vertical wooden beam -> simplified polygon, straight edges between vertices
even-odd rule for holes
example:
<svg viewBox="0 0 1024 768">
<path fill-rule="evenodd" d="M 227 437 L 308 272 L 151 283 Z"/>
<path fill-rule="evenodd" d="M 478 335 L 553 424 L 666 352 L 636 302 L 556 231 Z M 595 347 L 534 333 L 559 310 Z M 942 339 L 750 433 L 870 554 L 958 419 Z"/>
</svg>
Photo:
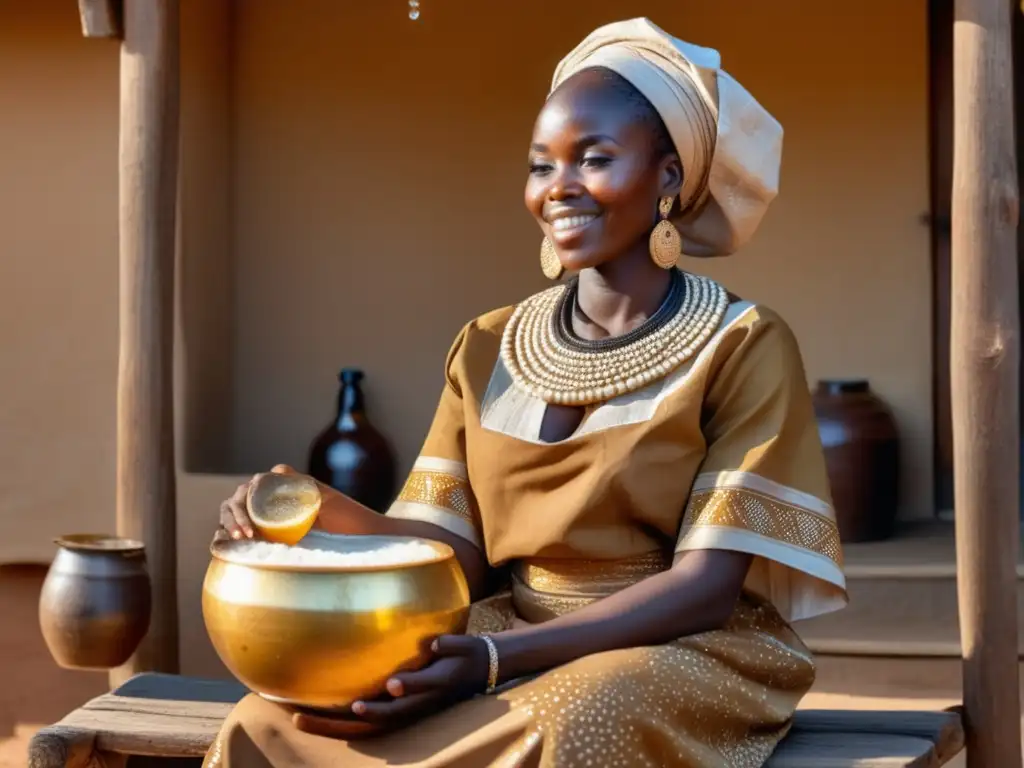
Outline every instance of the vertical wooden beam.
<svg viewBox="0 0 1024 768">
<path fill-rule="evenodd" d="M 179 664 L 176 574 L 176 506 L 173 407 L 173 309 L 179 129 L 179 0 L 129 0 L 124 7 L 124 37 L 121 50 L 120 111 L 120 335 L 117 422 L 117 532 L 144 540 L 153 584 L 152 619 L 148 635 L 127 665 L 111 674 L 115 682 L 144 669 L 176 673 Z"/>
<path fill-rule="evenodd" d="M 952 287 L 951 370 L 959 608 L 964 664 L 964 704 L 967 733 L 967 759 L 969 768 L 1012 768 L 1021 766 L 1020 713 L 1018 694 L 1016 568 L 1019 544 L 1019 426 L 1018 403 L 1019 318 L 1016 237 L 1018 214 L 1013 107 L 1010 4 L 1004 0 L 956 0 L 954 34 L 954 147 L 951 278 Z"/>
</svg>

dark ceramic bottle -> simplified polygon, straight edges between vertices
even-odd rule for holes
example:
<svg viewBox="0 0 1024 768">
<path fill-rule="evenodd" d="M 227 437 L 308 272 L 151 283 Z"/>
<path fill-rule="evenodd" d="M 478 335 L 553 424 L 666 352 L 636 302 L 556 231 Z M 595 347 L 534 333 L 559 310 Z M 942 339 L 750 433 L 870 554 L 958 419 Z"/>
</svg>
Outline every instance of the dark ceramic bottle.
<svg viewBox="0 0 1024 768">
<path fill-rule="evenodd" d="M 841 540 L 848 542 L 882 541 L 892 535 L 897 517 L 900 481 L 899 436 L 896 423 L 888 406 L 872 392 L 866 380 L 826 380 L 818 382 L 813 401 L 820 434 L 823 445 Z"/>
<path fill-rule="evenodd" d="M 362 371 L 355 369 L 343 369 L 339 375 L 340 386 L 336 419 L 320 433 L 311 446 L 309 458 L 309 474 L 319 481 L 334 488 L 377 512 L 384 512 L 393 499 L 395 480 L 395 461 L 390 447 L 384 437 L 370 422 L 366 413 L 361 385 L 364 375 Z"/>
</svg>

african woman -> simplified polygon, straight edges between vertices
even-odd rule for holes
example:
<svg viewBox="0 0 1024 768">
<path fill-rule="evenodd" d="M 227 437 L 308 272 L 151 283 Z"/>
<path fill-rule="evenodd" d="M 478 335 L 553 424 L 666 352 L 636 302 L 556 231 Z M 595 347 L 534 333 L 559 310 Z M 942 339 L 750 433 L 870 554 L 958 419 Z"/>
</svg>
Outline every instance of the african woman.
<svg viewBox="0 0 1024 768">
<path fill-rule="evenodd" d="M 730 255 L 749 240 L 777 191 L 782 128 L 721 66 L 717 52 L 678 41 L 642 18 L 595 30 L 559 64 L 532 137 L 525 199 L 544 236 L 540 259 L 546 276 L 576 275 L 516 305 L 476 318 L 461 330 L 446 360 L 446 381 L 433 423 L 407 483 L 385 517 L 327 488 L 318 525 L 332 533 L 417 535 L 452 545 L 475 598 L 468 634 L 437 638 L 430 665 L 389 679 L 385 698 L 359 703 L 339 717 L 292 711 L 256 696 L 246 697 L 229 717 L 207 759 L 207 766 L 686 766 L 761 767 L 788 729 L 796 706 L 814 681 L 814 661 L 788 623 L 836 610 L 847 602 L 840 548 L 804 367 L 793 333 L 771 309 L 732 297 L 717 282 L 678 270 L 678 256 Z M 221 524 L 233 537 L 252 535 L 243 486 L 221 508 Z M 495 590 L 495 573 L 511 571 L 511 587 Z"/>
</svg>

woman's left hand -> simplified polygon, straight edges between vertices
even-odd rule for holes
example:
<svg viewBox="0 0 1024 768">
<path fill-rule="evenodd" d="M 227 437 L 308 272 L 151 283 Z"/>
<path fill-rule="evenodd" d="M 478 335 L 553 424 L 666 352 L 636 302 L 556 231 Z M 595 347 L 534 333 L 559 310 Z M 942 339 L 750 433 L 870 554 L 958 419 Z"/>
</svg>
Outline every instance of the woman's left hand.
<svg viewBox="0 0 1024 768">
<path fill-rule="evenodd" d="M 300 712 L 293 715 L 293 722 L 299 730 L 333 738 L 348 739 L 364 738 L 397 729 L 485 691 L 488 682 L 489 662 L 487 644 L 476 636 L 444 635 L 436 639 L 430 648 L 435 656 L 429 665 L 417 671 L 398 673 L 388 680 L 386 687 L 389 697 L 371 701 L 357 701 L 352 705 L 351 714 L 344 717 L 331 717 Z"/>
</svg>

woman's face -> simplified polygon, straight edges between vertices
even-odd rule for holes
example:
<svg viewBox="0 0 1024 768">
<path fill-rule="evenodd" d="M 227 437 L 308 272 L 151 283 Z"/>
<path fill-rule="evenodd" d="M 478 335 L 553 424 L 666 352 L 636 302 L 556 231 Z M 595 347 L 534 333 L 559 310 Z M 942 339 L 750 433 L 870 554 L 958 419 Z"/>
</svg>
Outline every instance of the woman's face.
<svg viewBox="0 0 1024 768">
<path fill-rule="evenodd" d="M 596 267 L 640 247 L 647 248 L 647 238 L 657 219 L 658 197 L 678 193 L 681 182 L 681 170 L 676 156 L 657 158 L 655 134 L 649 122 L 638 118 L 639 109 L 608 84 L 607 78 L 595 71 L 583 71 L 572 77 L 550 97 L 537 118 L 530 150 L 530 170 L 525 192 L 525 203 L 556 250 L 564 267 L 573 270 Z"/>
</svg>

